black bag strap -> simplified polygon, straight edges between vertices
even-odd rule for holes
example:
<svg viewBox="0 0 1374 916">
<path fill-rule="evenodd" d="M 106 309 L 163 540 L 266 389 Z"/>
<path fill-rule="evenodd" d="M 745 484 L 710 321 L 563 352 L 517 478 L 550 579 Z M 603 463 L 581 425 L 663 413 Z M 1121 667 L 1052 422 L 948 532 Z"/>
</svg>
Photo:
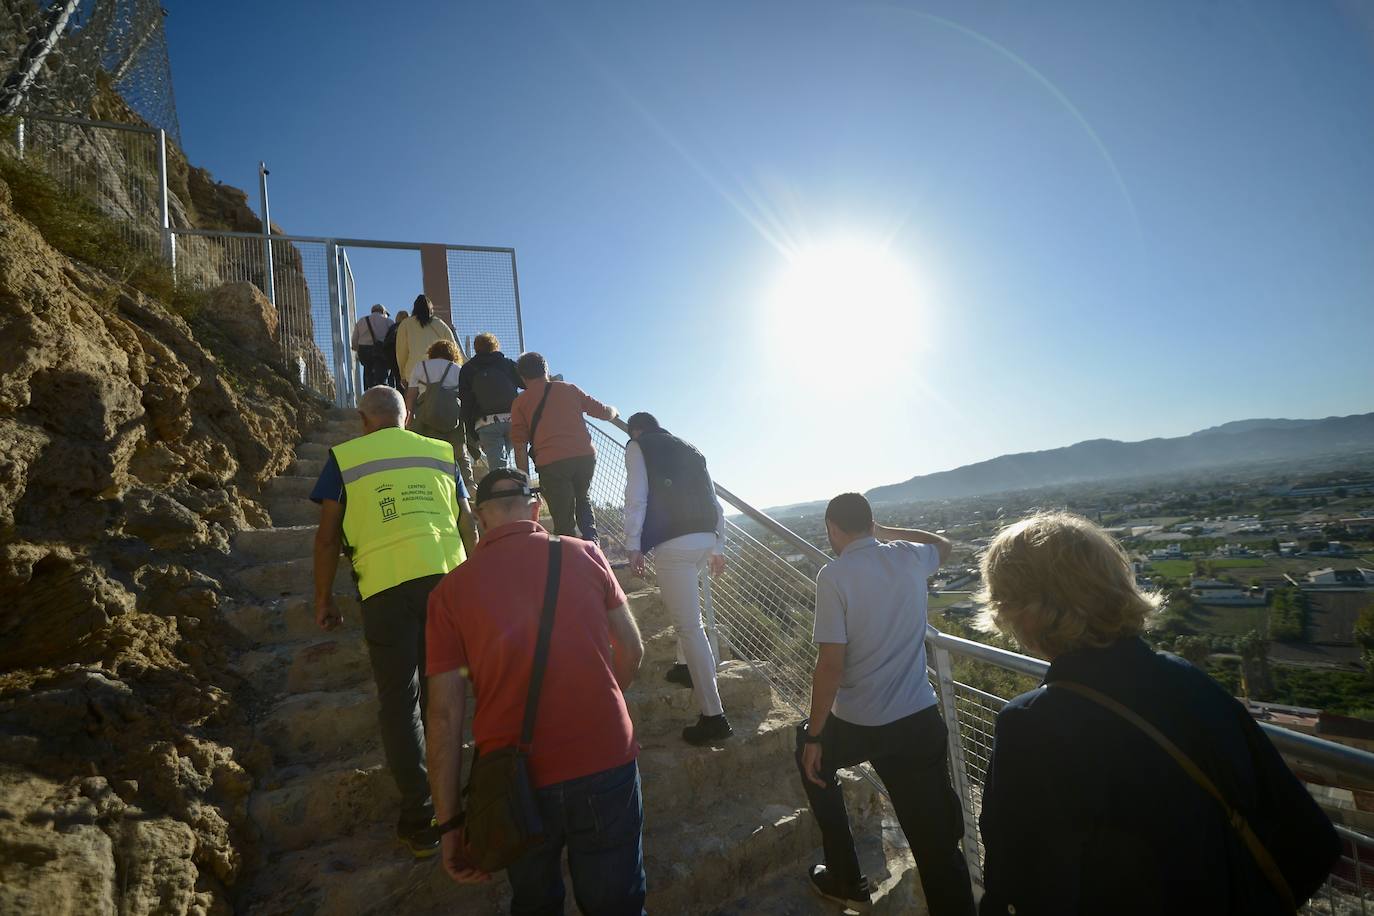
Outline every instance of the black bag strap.
<svg viewBox="0 0 1374 916">
<path fill-rule="evenodd" d="M 519 749 L 523 751 L 528 749 L 532 741 L 539 699 L 546 667 L 561 574 L 561 541 L 557 535 L 550 535 L 548 569 L 544 599 L 519 744 Z"/>
<path fill-rule="evenodd" d="M 367 325 L 374 347 L 378 342 L 374 326 L 371 320 L 371 314 L 364 319 Z"/>
<path fill-rule="evenodd" d="M 1134 711 L 1112 698 L 1083 684 L 1062 680 L 1055 680 L 1047 686 L 1066 689 L 1110 711 L 1134 726 L 1167 752 L 1193 781 L 1220 804 L 1231 824 L 1282 901 L 1286 912 L 1296 913 L 1297 907 L 1290 887 L 1273 857 L 1242 815 L 1226 798 L 1215 784 L 1198 765 L 1157 728 Z"/>
<path fill-rule="evenodd" d="M 553 381 L 547 381 L 545 390 L 532 416 L 529 431 L 527 449 L 527 453 L 532 454 L 534 449 L 536 432 L 547 400 L 553 385 Z"/>
<path fill-rule="evenodd" d="M 448 366 L 447 366 L 438 382 L 438 386 L 441 390 L 444 389 L 444 383 L 448 377 L 449 374 L 456 364 L 450 361 Z"/>
</svg>

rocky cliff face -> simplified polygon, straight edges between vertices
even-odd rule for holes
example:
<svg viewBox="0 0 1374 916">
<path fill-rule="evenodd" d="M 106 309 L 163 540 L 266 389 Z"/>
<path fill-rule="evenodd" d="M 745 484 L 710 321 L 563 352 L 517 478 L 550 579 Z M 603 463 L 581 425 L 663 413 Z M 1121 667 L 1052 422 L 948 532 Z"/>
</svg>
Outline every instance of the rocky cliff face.
<svg viewBox="0 0 1374 916">
<path fill-rule="evenodd" d="M 254 496 L 260 483 L 288 466 L 301 429 L 317 421 L 323 405 L 309 400 L 251 351 L 276 335 L 275 315 L 252 286 L 226 287 L 202 314 L 230 316 L 233 323 L 198 320 L 194 327 L 156 303 L 57 253 L 12 209 L 8 187 L 0 183 L 0 912 L 156 913 L 224 912 L 252 841 L 245 808 L 255 762 L 244 719 L 248 690 L 228 673 L 226 659 L 237 637 L 219 620 L 220 571 L 232 532 L 267 522 Z"/>
</svg>

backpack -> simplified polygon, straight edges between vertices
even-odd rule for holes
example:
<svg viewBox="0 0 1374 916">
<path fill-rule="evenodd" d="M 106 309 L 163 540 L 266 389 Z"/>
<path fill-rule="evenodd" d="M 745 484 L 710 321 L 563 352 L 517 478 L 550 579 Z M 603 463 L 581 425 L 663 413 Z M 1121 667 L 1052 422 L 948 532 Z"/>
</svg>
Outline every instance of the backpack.
<svg viewBox="0 0 1374 916">
<path fill-rule="evenodd" d="M 517 387 L 512 379 L 508 364 L 509 360 L 490 360 L 477 371 L 472 382 L 472 390 L 476 403 L 478 417 L 510 412 L 512 403 L 517 394 Z"/>
<path fill-rule="evenodd" d="M 443 385 L 456 364 L 451 362 L 437 382 L 430 381 L 426 363 L 420 364 L 427 385 L 416 402 L 416 417 L 427 427 L 443 433 L 450 432 L 458 427 L 460 419 L 460 402 L 457 388 L 445 389 Z"/>
</svg>

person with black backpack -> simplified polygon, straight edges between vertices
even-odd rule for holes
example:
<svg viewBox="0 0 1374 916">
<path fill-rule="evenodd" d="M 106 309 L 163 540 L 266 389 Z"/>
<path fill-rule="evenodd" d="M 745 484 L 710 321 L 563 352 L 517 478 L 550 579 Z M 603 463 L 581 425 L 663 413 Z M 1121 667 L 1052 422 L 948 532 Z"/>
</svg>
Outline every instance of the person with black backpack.
<svg viewBox="0 0 1374 916">
<path fill-rule="evenodd" d="M 384 361 L 387 368 L 387 379 L 385 383 L 393 386 L 404 395 L 406 391 L 406 380 L 402 378 L 397 356 L 397 339 L 399 328 L 408 319 L 408 312 L 401 310 L 397 314 L 394 322 L 386 333 L 381 346 Z"/>
<path fill-rule="evenodd" d="M 415 362 L 408 383 L 406 398 L 410 430 L 418 434 L 451 443 L 464 484 L 473 489 L 473 464 L 465 448 L 458 385 L 462 356 L 456 344 L 450 340 L 438 340 L 431 344 L 424 359 Z"/>
<path fill-rule="evenodd" d="M 463 409 L 463 423 L 469 438 L 476 438 L 486 459 L 488 471 L 510 466 L 512 458 L 511 425 L 511 406 L 519 391 L 525 387 L 514 362 L 500 351 L 500 342 L 494 334 L 483 332 L 473 339 L 474 357 L 464 364 L 459 374 L 459 393 Z"/>
<path fill-rule="evenodd" d="M 358 320 L 353 330 L 351 344 L 363 369 L 365 389 L 386 383 L 390 362 L 387 357 L 384 342 L 392 332 L 393 324 L 383 304 L 374 304 L 369 315 Z"/>
</svg>

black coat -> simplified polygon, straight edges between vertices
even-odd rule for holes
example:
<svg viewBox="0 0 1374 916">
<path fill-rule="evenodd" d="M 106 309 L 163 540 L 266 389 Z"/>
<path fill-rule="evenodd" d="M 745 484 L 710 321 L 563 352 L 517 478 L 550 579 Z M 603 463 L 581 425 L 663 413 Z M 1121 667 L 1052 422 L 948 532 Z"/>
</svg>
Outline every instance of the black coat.
<svg viewBox="0 0 1374 916">
<path fill-rule="evenodd" d="M 524 389 L 526 385 L 518 373 L 515 362 L 498 350 L 486 353 L 478 353 L 464 363 L 459 374 L 459 391 L 462 419 L 470 434 L 473 434 L 473 425 L 481 416 L 481 409 L 477 402 L 473 386 L 473 381 L 481 370 L 490 366 L 495 366 L 508 374 L 517 391 Z"/>
<path fill-rule="evenodd" d="M 1224 816 L 1220 804 L 1196 785 L 1172 757 L 1133 725 L 1079 695 L 1052 686 L 1056 680 L 1077 681 L 1117 700 L 1163 732 L 1211 778 L 1246 818 L 1279 864 L 1300 901 L 1319 887 L 1341 848 L 1335 830 L 1246 710 L 1207 675 L 1178 657 L 1152 651 L 1142 640 L 1133 637 L 1104 648 L 1069 652 L 1053 661 L 1043 687 L 1015 698 L 999 715 L 980 821 L 986 851 L 983 914 L 1257 914 L 1283 912 L 1268 882 Z"/>
</svg>

